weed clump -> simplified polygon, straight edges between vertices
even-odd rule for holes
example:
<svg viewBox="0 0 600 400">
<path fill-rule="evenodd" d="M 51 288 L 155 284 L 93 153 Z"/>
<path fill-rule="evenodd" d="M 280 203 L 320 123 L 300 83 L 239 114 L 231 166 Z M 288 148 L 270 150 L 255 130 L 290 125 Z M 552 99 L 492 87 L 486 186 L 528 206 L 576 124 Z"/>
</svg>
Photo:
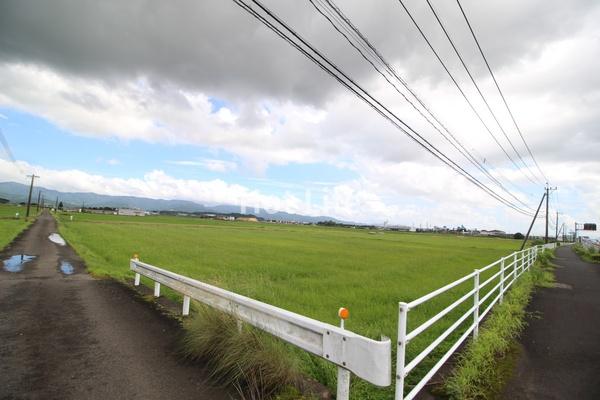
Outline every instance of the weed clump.
<svg viewBox="0 0 600 400">
<path fill-rule="evenodd" d="M 298 363 L 293 359 L 283 343 L 272 337 L 246 324 L 239 325 L 235 317 L 200 305 L 195 305 L 196 312 L 188 319 L 184 321 L 184 334 L 181 347 L 183 355 L 188 359 L 204 361 L 209 367 L 213 379 L 225 385 L 235 387 L 243 399 L 271 399 L 283 389 L 287 390 L 299 380 Z"/>
</svg>

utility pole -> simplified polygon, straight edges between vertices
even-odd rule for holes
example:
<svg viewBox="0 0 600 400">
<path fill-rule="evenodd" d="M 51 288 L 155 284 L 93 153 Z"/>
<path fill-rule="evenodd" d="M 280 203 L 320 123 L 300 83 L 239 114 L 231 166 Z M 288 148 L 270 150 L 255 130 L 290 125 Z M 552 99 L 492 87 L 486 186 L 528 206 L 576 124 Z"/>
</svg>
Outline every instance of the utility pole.
<svg viewBox="0 0 600 400">
<path fill-rule="evenodd" d="M 36 207 L 36 212 L 39 212 L 40 205 L 41 191 L 42 190 L 38 190 L 38 197 Z"/>
<path fill-rule="evenodd" d="M 31 182 L 29 190 L 26 215 L 26 220 L 29 216 L 30 212 L 31 199 L 33 186 L 34 184 L 34 179 L 36 178 L 40 178 L 40 177 L 33 174 L 31 175 L 27 175 L 27 177 L 31 177 Z"/>
<path fill-rule="evenodd" d="M 558 238 L 559 230 L 558 226 L 559 218 L 559 213 L 557 210 L 556 215 L 556 223 L 555 227 L 556 229 L 556 233 L 555 238 L 556 242 L 558 242 Z"/>
<path fill-rule="evenodd" d="M 550 188 L 547 183 L 545 190 L 546 190 L 546 218 L 545 237 L 545 243 L 548 243 L 548 235 L 549 217 L 549 196 L 550 190 L 555 190 L 558 188 Z"/>
<path fill-rule="evenodd" d="M 532 220 L 529 228 L 523 242 L 521 247 L 520 250 L 524 250 L 523 249 L 529 237 L 531 231 L 539 212 L 542 205 L 545 197 L 547 196 L 547 192 L 544 192 L 544 193 L 536 211 L 536 212 Z"/>
<path fill-rule="evenodd" d="M 58 201 L 59 199 L 57 195 L 56 199 L 55 206 L 54 208 L 56 212 L 58 209 Z"/>
</svg>

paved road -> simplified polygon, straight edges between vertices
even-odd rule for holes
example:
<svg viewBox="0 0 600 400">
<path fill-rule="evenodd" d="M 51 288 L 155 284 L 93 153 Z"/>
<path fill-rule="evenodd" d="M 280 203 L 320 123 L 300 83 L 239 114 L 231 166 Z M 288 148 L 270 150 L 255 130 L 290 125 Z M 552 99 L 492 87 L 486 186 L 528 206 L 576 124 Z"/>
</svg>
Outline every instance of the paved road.
<svg viewBox="0 0 600 400">
<path fill-rule="evenodd" d="M 93 279 L 86 272 L 81 260 L 70 247 L 58 245 L 47 239 L 56 229 L 56 221 L 46 212 L 9 247 L 0 253 L 0 259 L 5 260 L 14 255 L 32 255 L 37 257 L 22 265 L 22 272 L 10 272 L 5 269 L 19 269 L 20 256 L 16 258 L 17 265 L 7 266 L 0 263 L 0 399 L 218 399 L 230 399 L 229 393 L 207 383 L 206 373 L 198 366 L 181 362 L 176 355 L 175 341 L 180 331 L 178 326 L 135 297 L 125 288 L 111 281 Z M 72 266 L 72 275 L 68 265 L 63 273 L 59 264 L 65 260 Z"/>
<path fill-rule="evenodd" d="M 562 399 L 595 400 L 600 399 L 600 265 L 585 263 L 568 247 L 557 248 L 555 262 L 558 266 L 556 270 L 557 288 L 540 289 L 535 295 L 528 310 L 536 314 L 530 321 L 521 340 L 523 351 L 519 359 L 514 375 L 508 384 L 503 397 L 507 399 Z"/>
</svg>

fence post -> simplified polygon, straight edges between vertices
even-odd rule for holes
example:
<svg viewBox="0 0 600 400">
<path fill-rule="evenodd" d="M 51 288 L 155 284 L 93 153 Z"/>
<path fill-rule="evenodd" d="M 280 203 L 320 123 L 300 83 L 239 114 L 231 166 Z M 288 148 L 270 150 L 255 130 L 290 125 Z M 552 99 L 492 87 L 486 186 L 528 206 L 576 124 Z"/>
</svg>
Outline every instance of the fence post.
<svg viewBox="0 0 600 400">
<path fill-rule="evenodd" d="M 186 295 L 184 295 L 183 300 L 183 305 L 182 314 L 183 316 L 187 316 L 189 315 L 190 305 L 190 297 Z"/>
<path fill-rule="evenodd" d="M 519 262 L 518 252 L 515 252 L 514 260 L 513 271 L 514 280 L 518 279 L 517 278 L 518 260 Z"/>
<path fill-rule="evenodd" d="M 476 269 L 474 279 L 474 310 L 473 314 L 474 322 L 473 338 L 477 340 L 479 328 L 479 293 L 480 273 L 478 269 Z"/>
<path fill-rule="evenodd" d="M 505 257 L 501 257 L 500 276 L 500 284 L 499 303 L 501 304 L 503 301 L 504 288 L 505 270 Z"/>
<path fill-rule="evenodd" d="M 350 386 L 350 381 L 351 375 L 350 371 L 342 367 L 337 367 L 337 394 L 336 399 L 343 400 L 349 400 Z M 340 328 L 345 329 L 344 323 L 345 319 L 350 315 L 347 309 L 342 307 L 338 311 L 338 315 L 340 318 Z M 342 346 L 345 346 L 345 342 L 343 342 Z"/>
<path fill-rule="evenodd" d="M 395 400 L 403 400 L 404 396 L 404 381 L 405 375 L 404 370 L 405 366 L 406 344 L 407 317 L 408 309 L 408 304 L 400 301 L 399 306 L 398 329 L 397 350 L 396 377 Z"/>
<path fill-rule="evenodd" d="M 139 286 L 140 282 L 141 275 L 139 273 L 135 273 L 134 284 L 134 286 Z M 139 261 L 139 257 L 138 254 L 134 254 L 133 256 L 133 260 L 135 261 Z"/>
<path fill-rule="evenodd" d="M 159 282 L 155 282 L 154 289 L 154 297 L 160 297 L 160 284 Z"/>
</svg>

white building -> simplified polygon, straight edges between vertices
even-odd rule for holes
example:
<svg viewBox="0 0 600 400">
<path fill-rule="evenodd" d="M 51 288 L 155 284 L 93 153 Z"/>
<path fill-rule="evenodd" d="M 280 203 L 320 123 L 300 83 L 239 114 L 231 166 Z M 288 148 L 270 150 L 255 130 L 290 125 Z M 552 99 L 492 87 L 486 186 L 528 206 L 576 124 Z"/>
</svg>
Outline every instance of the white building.
<svg viewBox="0 0 600 400">
<path fill-rule="evenodd" d="M 129 216 L 142 216 L 146 215 L 145 211 L 137 209 L 133 209 L 121 208 L 123 209 L 118 209 L 118 215 Z"/>
</svg>

